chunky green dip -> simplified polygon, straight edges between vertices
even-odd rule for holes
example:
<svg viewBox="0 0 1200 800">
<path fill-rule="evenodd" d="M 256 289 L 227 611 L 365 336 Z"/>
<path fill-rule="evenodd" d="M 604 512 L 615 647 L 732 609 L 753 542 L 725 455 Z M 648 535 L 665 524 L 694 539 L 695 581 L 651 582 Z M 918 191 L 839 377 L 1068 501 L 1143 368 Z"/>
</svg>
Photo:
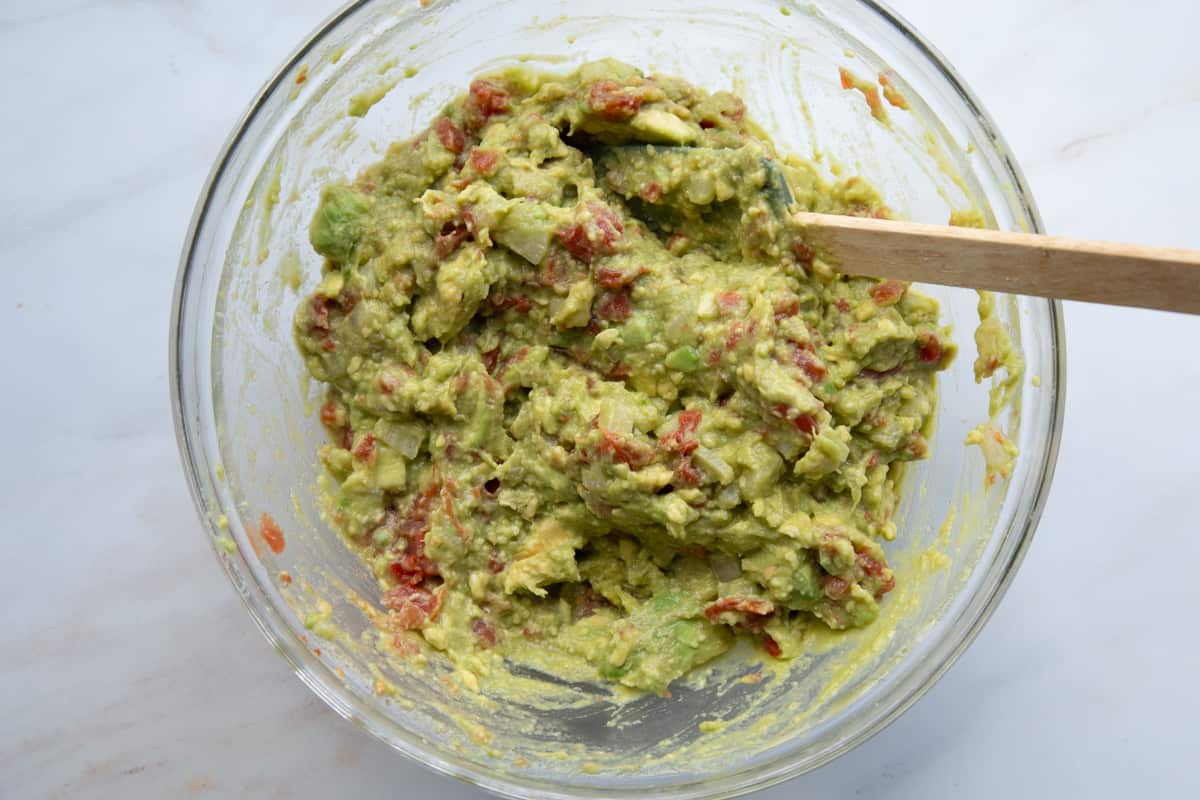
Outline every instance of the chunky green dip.
<svg viewBox="0 0 1200 800">
<path fill-rule="evenodd" d="M 378 575 L 387 611 L 380 623 L 401 645 L 415 634 L 454 660 L 488 651 L 504 657 L 535 646 L 633 688 L 658 691 L 745 636 L 779 659 L 797 655 L 812 625 L 843 629 L 871 624 L 895 580 L 879 542 L 896 534 L 892 520 L 902 464 L 925 456 L 937 376 L 955 353 L 934 301 L 898 282 L 839 274 L 816 254 L 781 206 L 781 197 L 803 211 L 886 215 L 880 196 L 855 177 L 830 185 L 806 162 L 779 160 L 737 97 L 604 60 L 560 77 L 513 69 L 475 80 L 421 135 L 394 145 L 352 183 L 325 187 L 311 230 L 312 245 L 325 259 L 323 281 L 295 314 L 296 339 L 311 375 L 328 386 L 320 417 L 332 434 L 319 456 L 337 483 L 328 502 L 330 519 Z"/>
</svg>

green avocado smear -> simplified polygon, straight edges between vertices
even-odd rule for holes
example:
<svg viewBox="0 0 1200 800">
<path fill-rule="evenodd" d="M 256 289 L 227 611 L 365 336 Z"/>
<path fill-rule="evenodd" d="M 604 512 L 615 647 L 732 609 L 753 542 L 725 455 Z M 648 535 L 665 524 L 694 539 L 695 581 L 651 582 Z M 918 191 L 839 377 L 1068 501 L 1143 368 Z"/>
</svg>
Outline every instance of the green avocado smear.
<svg viewBox="0 0 1200 800">
<path fill-rule="evenodd" d="M 859 178 L 829 184 L 805 161 L 780 161 L 737 97 L 605 59 L 560 77 L 515 68 L 479 78 L 416 138 L 396 143 L 352 183 L 326 186 L 310 230 L 312 246 L 325 258 L 322 282 L 294 316 L 297 342 L 311 375 L 328 388 L 319 416 L 332 437 L 319 456 L 332 477 L 327 516 L 377 575 L 383 590 L 381 627 L 401 639 L 415 634 L 457 663 L 485 652 L 507 659 L 535 647 L 634 689 L 657 691 L 748 637 L 773 658 L 795 657 L 813 625 L 844 629 L 870 625 L 895 580 L 879 541 L 892 539 L 902 465 L 927 454 L 937 375 L 955 354 L 935 301 L 898 282 L 841 274 L 820 258 L 779 204 L 778 174 L 794 210 L 886 216 L 879 194 Z"/>
</svg>

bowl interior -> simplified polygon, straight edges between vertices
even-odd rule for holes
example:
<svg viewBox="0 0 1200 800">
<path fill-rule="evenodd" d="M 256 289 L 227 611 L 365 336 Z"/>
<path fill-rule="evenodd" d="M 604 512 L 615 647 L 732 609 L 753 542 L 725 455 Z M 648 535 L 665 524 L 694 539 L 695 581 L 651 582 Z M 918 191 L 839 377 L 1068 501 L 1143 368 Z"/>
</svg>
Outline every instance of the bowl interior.
<svg viewBox="0 0 1200 800">
<path fill-rule="evenodd" d="M 419 131 L 477 72 L 521 60 L 549 70 L 566 70 L 593 58 L 613 57 L 715 89 L 736 90 L 782 151 L 815 160 L 827 174 L 859 174 L 875 185 L 900 217 L 944 224 L 952 211 L 978 208 L 993 227 L 1037 230 L 1036 213 L 1007 152 L 986 118 L 930 51 L 877 6 L 859 2 L 779 3 L 612 2 L 593 17 L 560 0 L 509 0 L 487 4 L 438 0 L 428 6 L 366 1 L 341 12 L 270 84 L 219 164 L 196 219 L 180 280 L 176 322 L 177 411 L 184 457 L 221 561 L 260 624 L 306 682 L 337 710 L 421 762 L 512 796 L 616 796 L 656 789 L 673 796 L 705 796 L 746 790 L 812 768 L 864 739 L 914 700 L 965 646 L 994 605 L 1032 532 L 1053 464 L 1061 404 L 1060 321 L 1054 304 L 1028 298 L 998 297 L 998 316 L 1022 349 L 1027 369 L 1012 403 L 996 420 L 1022 451 L 1013 477 L 987 490 L 980 452 L 962 445 L 967 432 L 987 417 L 989 385 L 974 382 L 976 295 L 971 291 L 922 287 L 940 300 L 962 352 L 939 383 L 939 409 L 931 456 L 906 475 L 897 540 L 887 546 L 899 583 L 876 626 L 821 643 L 786 669 L 753 681 L 755 655 L 735 654 L 702 680 L 672 689 L 670 698 L 616 699 L 605 685 L 567 683 L 529 670 L 517 697 L 472 690 L 435 654 L 424 664 L 381 659 L 363 606 L 379 600 L 373 577 L 321 519 L 315 499 L 320 472 L 314 456 L 325 435 L 314 415 L 320 388 L 308 381 L 290 333 L 293 309 L 315 285 L 321 260 L 309 247 L 306 234 L 321 186 L 378 160 L 388 143 Z M 912 108 L 887 107 L 888 125 L 873 118 L 862 93 L 841 88 L 839 67 L 871 82 L 885 72 Z M 278 555 L 264 547 L 257 526 L 265 511 L 283 528 L 288 546 Z M 352 96 L 386 91 L 363 118 L 346 115 Z M 332 626 L 304 627 L 327 613 Z"/>
</svg>

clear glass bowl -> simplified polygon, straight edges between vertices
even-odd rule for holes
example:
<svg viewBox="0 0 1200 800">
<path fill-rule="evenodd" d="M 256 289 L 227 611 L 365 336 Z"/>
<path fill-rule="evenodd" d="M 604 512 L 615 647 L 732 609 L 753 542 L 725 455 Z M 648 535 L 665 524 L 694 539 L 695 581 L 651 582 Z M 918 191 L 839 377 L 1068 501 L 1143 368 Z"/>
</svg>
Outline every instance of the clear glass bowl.
<svg viewBox="0 0 1200 800">
<path fill-rule="evenodd" d="M 172 319 L 171 368 L 175 421 L 185 469 L 219 561 L 265 634 L 307 685 L 338 712 L 421 764 L 512 797 L 714 797 L 762 788 L 825 763 L 880 730 L 926 691 L 972 640 L 995 607 L 1029 544 L 1048 489 L 1059 439 L 1064 397 L 1063 320 L 1058 304 L 1025 297 L 998 297 L 999 315 L 1022 350 L 1028 368 L 1012 405 L 998 420 L 1022 451 L 1012 478 L 986 490 L 981 454 L 963 446 L 964 434 L 987 416 L 987 389 L 973 380 L 975 293 L 930 287 L 955 327 L 962 354 L 942 379 L 932 455 L 906 476 L 898 540 L 887 547 L 900 583 L 881 622 L 794 663 L 786 675 L 753 683 L 736 680 L 737 669 L 722 670 L 700 685 L 623 704 L 613 703 L 604 686 L 566 685 L 531 675 L 527 684 L 544 696 L 538 705 L 458 689 L 436 657 L 424 669 L 380 662 L 370 646 L 371 628 L 357 602 L 373 603 L 379 592 L 368 572 L 321 521 L 315 503 L 316 449 L 325 436 L 313 413 L 317 388 L 307 381 L 291 335 L 291 314 L 317 277 L 319 260 L 307 244 L 307 229 L 321 184 L 375 162 L 388 142 L 414 134 L 477 72 L 517 59 L 561 70 L 608 55 L 711 88 L 734 88 L 784 152 L 820 157 L 823 168 L 866 176 L 903 218 L 944 223 L 952 210 L 975 205 L 995 228 L 1040 230 L 1037 212 L 1014 160 L 983 110 L 940 56 L 895 14 L 869 1 L 613 0 L 591 14 L 576 0 L 354 2 L 321 27 L 266 85 L 226 144 L 198 204 L 180 266 Z M 871 118 L 861 92 L 841 88 L 839 66 L 871 81 L 884 70 L 912 105 L 908 112 L 889 106 L 890 128 Z M 261 513 L 270 513 L 286 534 L 287 548 L 279 555 L 264 546 L 258 527 Z M 346 116 L 351 97 L 392 87 L 361 119 Z M 304 627 L 323 612 L 340 633 L 331 641 Z M 703 720 L 726 720 L 727 726 L 701 734 Z"/>
</svg>

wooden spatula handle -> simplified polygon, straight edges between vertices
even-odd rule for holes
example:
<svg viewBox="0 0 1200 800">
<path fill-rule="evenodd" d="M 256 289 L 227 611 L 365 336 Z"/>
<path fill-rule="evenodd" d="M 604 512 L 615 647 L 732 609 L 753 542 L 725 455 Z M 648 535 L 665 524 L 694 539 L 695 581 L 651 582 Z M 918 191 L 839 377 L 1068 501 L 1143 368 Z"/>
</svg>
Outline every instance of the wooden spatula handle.
<svg viewBox="0 0 1200 800">
<path fill-rule="evenodd" d="M 807 228 L 814 241 L 835 258 L 841 271 L 914 281 L 1037 296 L 1200 314 L 1200 251 L 1109 243 L 1049 236 L 800 212 L 792 217 Z"/>
</svg>

